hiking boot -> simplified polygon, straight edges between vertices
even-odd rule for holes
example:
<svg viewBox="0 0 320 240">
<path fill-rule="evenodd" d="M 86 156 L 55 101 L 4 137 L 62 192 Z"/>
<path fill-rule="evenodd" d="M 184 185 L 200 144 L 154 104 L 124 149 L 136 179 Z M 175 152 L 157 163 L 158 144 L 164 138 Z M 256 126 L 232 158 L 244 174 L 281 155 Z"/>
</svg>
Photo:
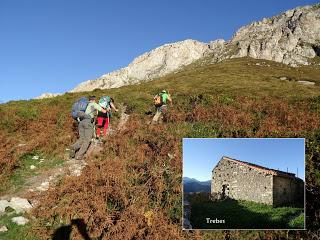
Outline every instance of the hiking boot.
<svg viewBox="0 0 320 240">
<path fill-rule="evenodd" d="M 75 158 L 75 150 L 71 149 L 70 148 L 69 157 L 71 158 Z"/>
<path fill-rule="evenodd" d="M 99 139 L 92 139 L 92 143 L 95 145 L 97 145 L 101 143 L 101 140 Z"/>
<path fill-rule="evenodd" d="M 78 161 L 83 161 L 85 159 L 83 157 L 79 156 L 78 156 L 74 159 Z"/>
</svg>

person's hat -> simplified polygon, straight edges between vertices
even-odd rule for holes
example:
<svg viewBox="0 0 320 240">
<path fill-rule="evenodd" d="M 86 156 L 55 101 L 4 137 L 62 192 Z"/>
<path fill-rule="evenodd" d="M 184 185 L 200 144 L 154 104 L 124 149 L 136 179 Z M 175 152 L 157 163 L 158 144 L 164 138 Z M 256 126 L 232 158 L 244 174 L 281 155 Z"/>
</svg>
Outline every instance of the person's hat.
<svg viewBox="0 0 320 240">
<path fill-rule="evenodd" d="M 167 93 L 167 91 L 166 90 L 162 90 L 162 93 Z"/>
</svg>

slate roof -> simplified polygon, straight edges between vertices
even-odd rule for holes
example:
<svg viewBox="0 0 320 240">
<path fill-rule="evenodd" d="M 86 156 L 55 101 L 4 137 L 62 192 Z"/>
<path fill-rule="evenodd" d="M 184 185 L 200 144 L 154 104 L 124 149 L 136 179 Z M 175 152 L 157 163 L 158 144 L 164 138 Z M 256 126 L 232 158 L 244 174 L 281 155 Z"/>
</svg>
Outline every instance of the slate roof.
<svg viewBox="0 0 320 240">
<path fill-rule="evenodd" d="M 264 173 L 269 174 L 276 176 L 280 176 L 285 177 L 295 178 L 295 174 L 273 169 L 264 167 L 259 165 L 254 164 L 242 161 L 225 156 L 223 156 L 220 161 L 224 159 L 238 164 L 241 165 L 246 166 L 248 167 Z"/>
</svg>

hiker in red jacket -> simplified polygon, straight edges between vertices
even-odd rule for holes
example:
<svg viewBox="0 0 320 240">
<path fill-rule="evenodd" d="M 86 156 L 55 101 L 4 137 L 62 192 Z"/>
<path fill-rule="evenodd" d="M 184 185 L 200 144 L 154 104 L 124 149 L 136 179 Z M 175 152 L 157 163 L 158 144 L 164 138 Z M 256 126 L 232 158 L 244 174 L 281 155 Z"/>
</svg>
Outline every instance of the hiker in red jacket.
<svg viewBox="0 0 320 240">
<path fill-rule="evenodd" d="M 110 110 L 115 110 L 113 111 L 118 112 L 118 109 L 115 107 L 113 98 L 112 98 L 108 96 L 104 96 L 106 97 L 101 97 L 99 101 L 99 105 L 104 109 L 107 111 L 104 114 L 102 111 L 98 111 L 97 120 L 96 138 L 100 138 L 101 133 L 101 129 L 103 126 L 103 136 L 106 136 L 110 121 L 110 117 L 112 116 L 112 111 Z"/>
</svg>

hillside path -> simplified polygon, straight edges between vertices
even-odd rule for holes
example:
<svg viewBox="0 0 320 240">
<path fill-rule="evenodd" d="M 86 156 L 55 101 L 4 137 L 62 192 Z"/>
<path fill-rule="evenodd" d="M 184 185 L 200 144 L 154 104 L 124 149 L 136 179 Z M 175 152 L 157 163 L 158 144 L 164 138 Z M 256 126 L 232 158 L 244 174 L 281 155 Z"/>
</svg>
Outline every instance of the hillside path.
<svg viewBox="0 0 320 240">
<path fill-rule="evenodd" d="M 80 176 L 83 168 L 87 165 L 87 161 L 92 155 L 97 154 L 103 149 L 103 143 L 97 143 L 93 140 L 86 154 L 85 159 L 80 161 L 74 159 L 70 159 L 67 150 L 64 157 L 65 160 L 62 166 L 52 168 L 52 169 L 42 172 L 40 174 L 27 179 L 22 189 L 17 191 L 11 192 L 9 191 L 5 196 L 0 196 L 0 200 L 9 200 L 13 197 L 20 197 L 24 198 L 31 192 L 41 192 L 46 191 L 53 186 L 61 179 L 66 175 L 73 176 Z M 120 119 L 118 124 L 116 128 L 110 126 L 107 134 L 111 136 L 124 129 L 129 118 L 129 115 L 125 113 L 126 111 L 126 106 L 120 104 Z"/>
</svg>

